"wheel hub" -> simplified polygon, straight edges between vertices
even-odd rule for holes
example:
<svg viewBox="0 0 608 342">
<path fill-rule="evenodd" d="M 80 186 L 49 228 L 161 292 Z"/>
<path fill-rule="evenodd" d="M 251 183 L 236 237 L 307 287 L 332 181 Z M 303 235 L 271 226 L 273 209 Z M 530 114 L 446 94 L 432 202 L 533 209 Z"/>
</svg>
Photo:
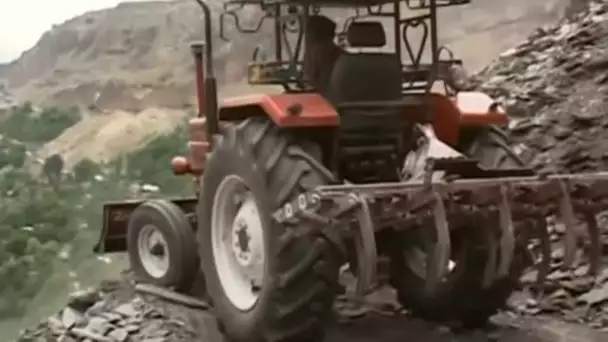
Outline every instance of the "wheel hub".
<svg viewBox="0 0 608 342">
<path fill-rule="evenodd" d="M 242 310 L 248 310 L 256 303 L 262 285 L 265 268 L 264 232 L 261 217 L 255 199 L 252 194 L 246 187 L 241 179 L 235 176 L 229 176 L 218 187 L 213 206 L 211 227 L 212 231 L 212 243 L 214 259 L 219 279 L 226 295 L 235 307 Z"/>
<path fill-rule="evenodd" d="M 258 211 L 253 197 L 249 196 L 243 200 L 237 213 L 232 226 L 232 249 L 233 255 L 238 264 L 245 269 L 241 270 L 254 278 L 258 277 L 257 273 L 260 271 L 264 261 L 263 240 L 262 229 Z"/>
<path fill-rule="evenodd" d="M 145 225 L 140 231 L 138 237 L 138 253 L 142 266 L 149 275 L 155 278 L 162 278 L 168 272 L 170 264 L 170 257 L 167 242 L 163 235 L 157 227 L 153 225 Z"/>
<path fill-rule="evenodd" d="M 161 258 L 165 255 L 165 249 L 163 244 L 158 242 L 155 242 L 150 249 L 150 253 L 154 256 Z"/>
<path fill-rule="evenodd" d="M 253 253 L 250 247 L 251 237 L 249 234 L 247 224 L 244 219 L 237 219 L 233 225 L 232 232 L 232 238 L 233 244 L 232 244 L 234 256 L 238 263 L 243 267 L 247 267 L 251 266 L 253 259 Z"/>
</svg>

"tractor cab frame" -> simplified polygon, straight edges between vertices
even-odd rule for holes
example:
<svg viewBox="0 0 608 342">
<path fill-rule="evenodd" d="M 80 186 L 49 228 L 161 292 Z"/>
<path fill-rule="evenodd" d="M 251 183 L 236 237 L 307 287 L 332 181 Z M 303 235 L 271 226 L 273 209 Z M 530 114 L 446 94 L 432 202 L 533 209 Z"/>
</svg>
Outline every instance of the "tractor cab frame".
<svg viewBox="0 0 608 342">
<path fill-rule="evenodd" d="M 346 16 L 342 26 L 335 36 L 341 45 L 356 48 L 381 48 L 387 45 L 376 42 L 364 44 L 362 35 L 370 30 L 359 29 L 353 38 L 360 44 L 349 44 L 348 29 L 352 23 L 373 20 L 382 20 L 391 33 L 382 42 L 393 45 L 388 47 L 389 53 L 394 54 L 402 64 L 402 85 L 404 93 L 429 92 L 436 82 L 441 80 L 451 65 L 463 65 L 446 46 L 440 46 L 437 25 L 439 7 L 444 7 L 468 4 L 471 0 L 428 0 L 366 1 L 362 0 L 342 1 L 300 1 L 232 0 L 223 5 L 224 10 L 219 17 L 220 37 L 226 41 L 230 40 L 225 29 L 231 20 L 238 32 L 244 34 L 252 34 L 260 32 L 266 22 L 271 21 L 274 39 L 274 47 L 271 60 L 259 60 L 263 48 L 259 45 L 253 52 L 252 60 L 248 66 L 248 79 L 250 84 L 259 85 L 282 85 L 286 92 L 312 91 L 303 72 L 304 37 L 308 17 L 322 13 L 326 9 L 338 8 L 351 10 L 355 13 Z M 261 9 L 263 14 L 251 27 L 244 27 L 239 18 L 239 12 L 248 6 L 254 6 Z"/>
<path fill-rule="evenodd" d="M 231 22 L 239 33 L 252 34 L 260 32 L 268 21 L 272 26 L 274 43 L 271 60 L 261 60 L 262 47 L 258 46 L 253 52 L 251 62 L 247 65 L 248 82 L 253 85 L 281 85 L 287 94 L 314 92 L 303 72 L 304 39 L 307 17 L 318 14 L 325 9 L 349 9 L 355 11 L 345 21 L 337 36 L 341 43 L 348 43 L 348 29 L 353 23 L 372 19 L 383 20 L 390 29 L 392 39 L 385 39 L 379 47 L 376 41 L 371 45 L 376 48 L 384 46 L 389 40 L 392 45 L 389 50 L 400 63 L 399 69 L 401 93 L 408 98 L 420 101 L 422 95 L 432 96 L 431 91 L 436 82 L 444 80 L 452 65 L 463 65 L 446 46 L 440 46 L 438 31 L 438 8 L 469 4 L 471 0 L 367 0 L 325 1 L 303 0 L 233 0 L 223 3 L 223 11 L 219 15 L 219 35 L 222 40 L 230 40 L 226 29 Z M 213 60 L 214 52 L 213 47 L 212 12 L 208 4 L 201 0 L 196 0 L 203 11 L 205 32 L 204 42 L 195 42 L 192 46 L 197 67 L 197 82 L 200 117 L 205 113 L 206 136 L 219 133 L 219 116 L 228 120 L 243 119 L 231 110 L 235 107 L 249 107 L 242 101 L 230 101 L 224 105 L 218 105 L 216 80 L 214 75 Z M 250 26 L 243 25 L 239 12 L 254 6 L 262 11 L 262 15 Z M 444 82 L 445 95 L 454 96 L 457 91 Z M 450 105 L 432 99 L 425 104 L 445 107 Z M 287 112 L 300 112 L 297 107 L 286 107 Z M 433 113 L 432 108 L 426 108 L 420 112 Z M 496 122 L 505 123 L 504 118 L 498 117 Z M 274 119 L 279 126 L 285 125 Z M 417 33 L 417 40 L 411 37 Z M 454 133 L 451 138 L 456 141 Z"/>
<path fill-rule="evenodd" d="M 361 181 L 387 180 L 385 176 L 377 174 L 377 166 L 394 170 L 415 142 L 414 127 L 416 123 L 432 123 L 438 137 L 453 146 L 460 144 L 462 127 L 473 127 L 507 123 L 507 117 L 487 95 L 475 92 L 462 94 L 447 81 L 454 65 L 463 65 L 448 48 L 439 44 L 438 29 L 438 8 L 468 4 L 471 0 L 400 0 L 296 1 L 234 0 L 226 2 L 219 17 L 219 36 L 225 40 L 229 39 L 226 28 L 231 21 L 237 31 L 244 34 L 253 34 L 261 31 L 265 23 L 270 22 L 273 30 L 273 52 L 266 58 L 261 58 L 265 51 L 258 45 L 253 52 L 252 60 L 247 67 L 249 83 L 253 85 L 281 85 L 285 93 L 278 95 L 256 95 L 226 99 L 218 106 L 217 94 L 212 59 L 213 54 L 209 7 L 203 1 L 197 0 L 205 15 L 205 45 L 196 42 L 193 46 L 197 69 L 199 116 L 204 116 L 205 136 L 210 137 L 219 132 L 219 120 L 239 121 L 251 116 L 269 116 L 277 126 L 294 128 L 329 127 L 339 128 L 339 135 L 331 133 L 331 142 L 323 141 L 323 145 L 341 145 L 323 154 L 334 156 L 325 162 L 336 172 L 351 179 L 357 178 Z M 326 68 L 328 83 L 324 89 L 315 89 L 304 72 L 305 36 L 309 17 L 336 9 L 355 11 L 343 16 L 344 22 L 336 37 L 344 51 L 337 59 L 332 68 Z M 372 151 L 380 151 L 379 164 L 371 163 L 369 172 L 373 179 L 343 171 L 339 163 L 351 165 L 353 161 L 368 159 L 371 152 L 377 160 L 378 153 Z M 248 28 L 240 21 L 239 12 L 248 7 L 260 8 L 262 15 Z M 203 155 L 212 146 L 210 140 L 201 145 L 199 159 L 202 173 Z M 444 87 L 443 93 L 432 92 L 434 87 L 441 80 Z M 378 142 L 377 136 L 387 141 Z"/>
</svg>

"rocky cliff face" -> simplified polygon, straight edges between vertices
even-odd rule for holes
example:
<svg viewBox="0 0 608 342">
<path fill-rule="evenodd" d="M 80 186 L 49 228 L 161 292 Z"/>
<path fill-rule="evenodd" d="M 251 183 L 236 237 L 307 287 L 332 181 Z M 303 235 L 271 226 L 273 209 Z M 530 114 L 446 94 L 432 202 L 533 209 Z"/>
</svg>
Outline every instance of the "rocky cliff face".
<svg viewBox="0 0 608 342">
<path fill-rule="evenodd" d="M 114 8 L 86 13 L 56 26 L 42 36 L 36 45 L 2 71 L 11 90 L 19 100 L 30 100 L 37 104 L 56 105 L 96 106 L 103 109 L 117 109 L 138 111 L 150 107 L 167 107 L 180 108 L 193 102 L 192 63 L 188 46 L 189 41 L 202 38 L 202 24 L 200 12 L 193 0 L 175 0 L 177 1 L 122 3 Z M 514 0 L 508 2 L 494 1 L 474 1 L 472 5 L 442 10 L 440 23 L 442 38 L 474 69 L 484 65 L 499 52 L 518 41 L 536 26 L 556 19 L 561 13 L 567 0 L 546 0 L 542 1 Z M 244 66 L 256 45 L 269 40 L 267 34 L 237 36 L 235 32 L 229 32 L 234 41 L 228 44 L 217 39 L 216 45 L 218 66 L 222 81 L 229 84 L 243 78 Z M 254 21 L 258 16 L 250 12 L 243 15 L 245 21 Z M 221 1 L 215 0 L 215 7 L 219 9 Z"/>
<path fill-rule="evenodd" d="M 105 109 L 121 109 L 137 111 L 145 108 L 161 106 L 180 107 L 190 102 L 192 65 L 188 46 L 188 42 L 202 38 L 202 22 L 194 1 L 180 1 L 123 3 L 114 8 L 86 13 L 56 26 L 41 37 L 37 44 L 8 66 L 5 76 L 8 84 L 20 100 L 26 100 L 49 105 L 93 105 Z M 219 45 L 219 56 L 225 53 Z"/>
</svg>

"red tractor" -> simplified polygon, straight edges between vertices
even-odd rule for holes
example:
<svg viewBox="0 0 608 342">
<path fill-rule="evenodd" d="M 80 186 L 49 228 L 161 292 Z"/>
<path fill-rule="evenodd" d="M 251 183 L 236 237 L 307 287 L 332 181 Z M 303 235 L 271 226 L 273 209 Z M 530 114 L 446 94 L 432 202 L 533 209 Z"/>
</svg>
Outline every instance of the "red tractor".
<svg viewBox="0 0 608 342">
<path fill-rule="evenodd" d="M 459 321 L 470 326 L 482 324 L 501 308 L 517 285 L 524 268 L 537 262 L 540 285 L 549 270 L 547 216 L 558 215 L 566 226 L 564 268 L 573 265 L 579 234 L 573 227 L 583 219 L 592 238 L 586 249 L 590 257 L 590 273 L 597 273 L 600 251 L 595 214 L 608 208 L 608 173 L 576 175 L 536 175 L 509 146 L 508 138 L 497 127 L 509 123 L 504 109 L 485 94 L 459 88 L 455 74 L 462 61 L 439 56 L 448 49 L 438 46 L 437 12 L 440 7 L 467 4 L 468 0 L 235 0 L 226 3 L 218 25 L 222 38 L 226 19 L 237 18 L 238 9 L 253 5 L 265 13 L 256 29 L 244 28 L 237 19 L 233 24 L 243 33 L 255 32 L 265 20 L 271 22 L 275 40 L 271 59 L 259 60 L 259 48 L 248 66 L 249 83 L 283 86 L 283 93 L 251 95 L 219 101 L 213 64 L 213 30 L 209 5 L 197 0 L 205 17 L 205 42 L 192 44 L 200 112 L 190 123 L 190 156 L 173 159 L 175 173 L 192 175 L 197 180 L 194 198 L 109 203 L 104 207 L 105 219 L 101 238 L 95 250 L 100 253 L 128 251 L 133 272 L 144 281 L 184 292 L 190 291 L 198 274 L 204 275 L 206 295 L 225 333 L 234 341 L 319 341 L 325 334 L 335 298 L 342 290 L 337 277 L 346 263 L 357 280 L 356 293 L 362 297 L 375 289 L 379 281 L 379 262 L 388 262 L 386 278 L 396 290 L 399 302 L 412 313 L 426 319 L 443 322 Z M 341 28 L 320 13 L 328 8 L 354 11 Z M 529 240 L 540 241 L 542 259 L 529 247 Z"/>
</svg>

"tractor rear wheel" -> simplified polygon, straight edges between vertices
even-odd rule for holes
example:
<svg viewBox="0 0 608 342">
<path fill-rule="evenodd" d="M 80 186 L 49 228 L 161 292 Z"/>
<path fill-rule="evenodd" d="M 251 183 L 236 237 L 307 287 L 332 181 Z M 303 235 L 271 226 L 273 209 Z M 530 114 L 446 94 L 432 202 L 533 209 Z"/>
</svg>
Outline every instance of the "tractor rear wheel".
<svg viewBox="0 0 608 342">
<path fill-rule="evenodd" d="M 281 225 L 272 219 L 271 214 L 299 194 L 320 185 L 327 184 L 330 180 L 311 155 L 265 118 L 253 118 L 235 125 L 228 125 L 214 141 L 213 151 L 208 158 L 203 178 L 198 211 L 199 225 L 197 234 L 207 290 L 222 330 L 234 341 L 241 342 L 322 340 L 332 311 L 333 302 L 339 288 L 338 279 L 341 258 L 334 245 L 313 225 L 303 222 L 288 226 Z"/>
<path fill-rule="evenodd" d="M 470 143 L 463 147 L 465 154 L 479 161 L 482 166 L 489 168 L 493 168 L 502 169 L 526 167 L 531 158 L 525 151 L 519 154 L 513 149 L 508 137 L 503 131 L 496 127 L 482 128 L 471 132 L 471 139 Z"/>
<path fill-rule="evenodd" d="M 491 245 L 498 242 L 498 237 L 491 233 L 490 227 L 475 226 L 476 220 L 472 218 L 471 223 L 451 228 L 452 254 L 449 272 L 433 293 L 429 295 L 425 290 L 425 281 L 426 251 L 433 247 L 435 239 L 433 227 L 423 226 L 413 231 L 389 233 L 385 242 L 386 250 L 390 257 L 390 283 L 396 289 L 399 302 L 413 314 L 428 320 L 449 324 L 459 324 L 463 327 L 469 328 L 480 327 L 486 324 L 489 318 L 505 306 L 508 298 L 519 285 L 519 279 L 526 266 L 525 246 L 518 244 L 508 276 L 496 280 L 487 287 L 483 286 L 485 266 L 490 254 L 495 252 Z M 468 155 L 477 159 L 484 166 L 490 168 L 511 168 L 524 166 L 524 162 L 510 149 L 505 136 L 499 131 L 491 129 L 482 131 L 470 145 Z"/>
</svg>

